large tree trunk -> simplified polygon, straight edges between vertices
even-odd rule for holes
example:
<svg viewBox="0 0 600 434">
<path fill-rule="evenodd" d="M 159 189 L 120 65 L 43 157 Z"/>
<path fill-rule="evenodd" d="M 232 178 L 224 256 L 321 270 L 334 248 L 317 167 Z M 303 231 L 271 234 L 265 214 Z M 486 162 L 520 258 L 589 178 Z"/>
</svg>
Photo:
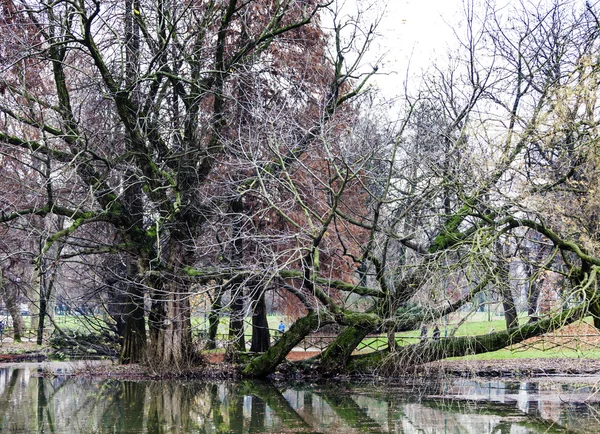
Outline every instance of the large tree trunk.
<svg viewBox="0 0 600 434">
<path fill-rule="evenodd" d="M 230 345 L 228 348 L 228 356 L 231 358 L 235 358 L 235 353 L 240 352 L 246 352 L 244 332 L 244 307 L 243 286 L 238 284 L 237 288 L 231 290 L 231 310 L 229 324 L 229 337 Z"/>
<path fill-rule="evenodd" d="M 188 286 L 175 277 L 160 277 L 154 289 L 152 296 L 152 304 L 149 319 L 149 324 L 150 345 L 148 353 L 148 362 L 156 369 L 182 372 L 190 367 L 195 360 L 192 343 Z"/>
<path fill-rule="evenodd" d="M 25 331 L 25 324 L 21 314 L 20 307 L 18 301 L 18 289 L 14 285 L 10 285 L 2 278 L 1 269 L 0 272 L 0 299 L 3 299 L 7 309 L 12 319 L 13 327 L 13 338 L 15 342 L 21 342 Z"/>
<path fill-rule="evenodd" d="M 144 291 L 140 286 L 133 283 L 127 285 L 127 292 L 125 295 L 125 302 L 123 315 L 124 319 L 123 343 L 120 358 L 120 362 L 124 364 L 135 363 L 139 363 L 146 360 L 146 341 L 147 339 L 145 326 L 144 307 Z"/>
<path fill-rule="evenodd" d="M 261 286 L 253 287 L 251 297 L 253 305 L 252 324 L 252 335 L 250 351 L 256 353 L 263 353 L 270 348 L 270 335 L 266 309 L 265 294 Z"/>
</svg>

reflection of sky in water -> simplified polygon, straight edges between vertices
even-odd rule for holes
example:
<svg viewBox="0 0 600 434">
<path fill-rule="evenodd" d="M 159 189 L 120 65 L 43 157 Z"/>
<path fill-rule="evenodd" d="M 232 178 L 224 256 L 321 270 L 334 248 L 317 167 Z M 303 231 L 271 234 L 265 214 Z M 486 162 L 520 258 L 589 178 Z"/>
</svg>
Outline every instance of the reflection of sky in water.
<svg viewBox="0 0 600 434">
<path fill-rule="evenodd" d="M 100 381 L 78 378 L 55 377 L 41 378 L 32 376 L 38 369 L 26 369 L 0 369 L 0 432 L 22 433 L 35 432 L 76 433 L 84 432 L 113 433 L 313 432 L 334 433 L 376 432 L 397 433 L 468 433 L 487 434 L 498 433 L 523 434 L 561 431 L 560 427 L 568 426 L 573 432 L 600 432 L 600 425 L 594 416 L 599 400 L 594 378 L 578 378 L 579 386 L 555 381 L 530 382 L 482 381 L 463 380 L 445 384 L 431 384 L 426 387 L 368 386 L 347 387 L 343 385 L 283 387 L 264 383 L 140 382 Z"/>
</svg>

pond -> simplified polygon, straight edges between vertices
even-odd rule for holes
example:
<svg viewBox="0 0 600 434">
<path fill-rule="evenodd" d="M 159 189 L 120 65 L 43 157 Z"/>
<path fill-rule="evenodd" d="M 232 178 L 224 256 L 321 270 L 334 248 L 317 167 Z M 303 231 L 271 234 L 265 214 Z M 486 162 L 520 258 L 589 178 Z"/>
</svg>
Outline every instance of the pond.
<svg viewBox="0 0 600 434">
<path fill-rule="evenodd" d="M 403 386 L 379 384 L 317 384 L 275 385 L 269 382 L 133 381 L 82 378 L 59 375 L 69 369 L 63 365 L 0 365 L 0 433 L 280 433 L 284 432 L 357 433 L 492 433 L 509 434 L 579 432 L 600 433 L 600 408 L 596 378 L 588 377 L 547 379 L 527 382 L 496 381 L 447 380 Z"/>
</svg>

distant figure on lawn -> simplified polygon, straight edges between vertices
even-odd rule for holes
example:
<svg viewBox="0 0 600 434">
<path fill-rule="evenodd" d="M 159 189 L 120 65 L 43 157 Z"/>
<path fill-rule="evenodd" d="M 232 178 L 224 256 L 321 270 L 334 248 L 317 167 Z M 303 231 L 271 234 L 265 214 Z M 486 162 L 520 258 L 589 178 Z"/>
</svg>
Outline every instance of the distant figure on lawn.
<svg viewBox="0 0 600 434">
<path fill-rule="evenodd" d="M 421 327 L 420 334 L 420 342 L 422 343 L 427 342 L 428 338 L 427 339 L 428 330 L 426 325 L 424 323 Z"/>
<path fill-rule="evenodd" d="M 281 335 L 282 334 L 286 331 L 285 330 L 286 326 L 285 325 L 282 320 L 281 322 L 280 320 L 280 325 L 279 323 L 278 329 Z"/>
<path fill-rule="evenodd" d="M 435 324 L 433 332 L 433 339 L 437 341 L 440 337 L 440 331 L 437 324 Z"/>
</svg>

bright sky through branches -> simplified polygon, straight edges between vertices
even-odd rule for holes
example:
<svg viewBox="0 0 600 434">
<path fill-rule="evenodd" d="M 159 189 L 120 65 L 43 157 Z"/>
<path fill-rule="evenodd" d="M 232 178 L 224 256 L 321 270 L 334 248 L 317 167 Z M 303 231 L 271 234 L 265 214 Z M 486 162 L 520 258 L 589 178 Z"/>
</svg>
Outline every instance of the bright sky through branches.
<svg viewBox="0 0 600 434">
<path fill-rule="evenodd" d="M 375 48 L 379 55 L 385 55 L 380 72 L 384 73 L 391 73 L 391 75 L 377 77 L 376 82 L 386 93 L 397 94 L 401 93 L 400 88 L 405 80 L 407 69 L 410 65 L 410 75 L 418 75 L 421 70 L 427 68 L 432 62 L 445 57 L 449 46 L 454 44 L 455 38 L 454 29 L 464 16 L 463 2 L 459 0 L 389 0 L 379 27 L 379 33 L 383 36 L 377 39 Z"/>
</svg>

